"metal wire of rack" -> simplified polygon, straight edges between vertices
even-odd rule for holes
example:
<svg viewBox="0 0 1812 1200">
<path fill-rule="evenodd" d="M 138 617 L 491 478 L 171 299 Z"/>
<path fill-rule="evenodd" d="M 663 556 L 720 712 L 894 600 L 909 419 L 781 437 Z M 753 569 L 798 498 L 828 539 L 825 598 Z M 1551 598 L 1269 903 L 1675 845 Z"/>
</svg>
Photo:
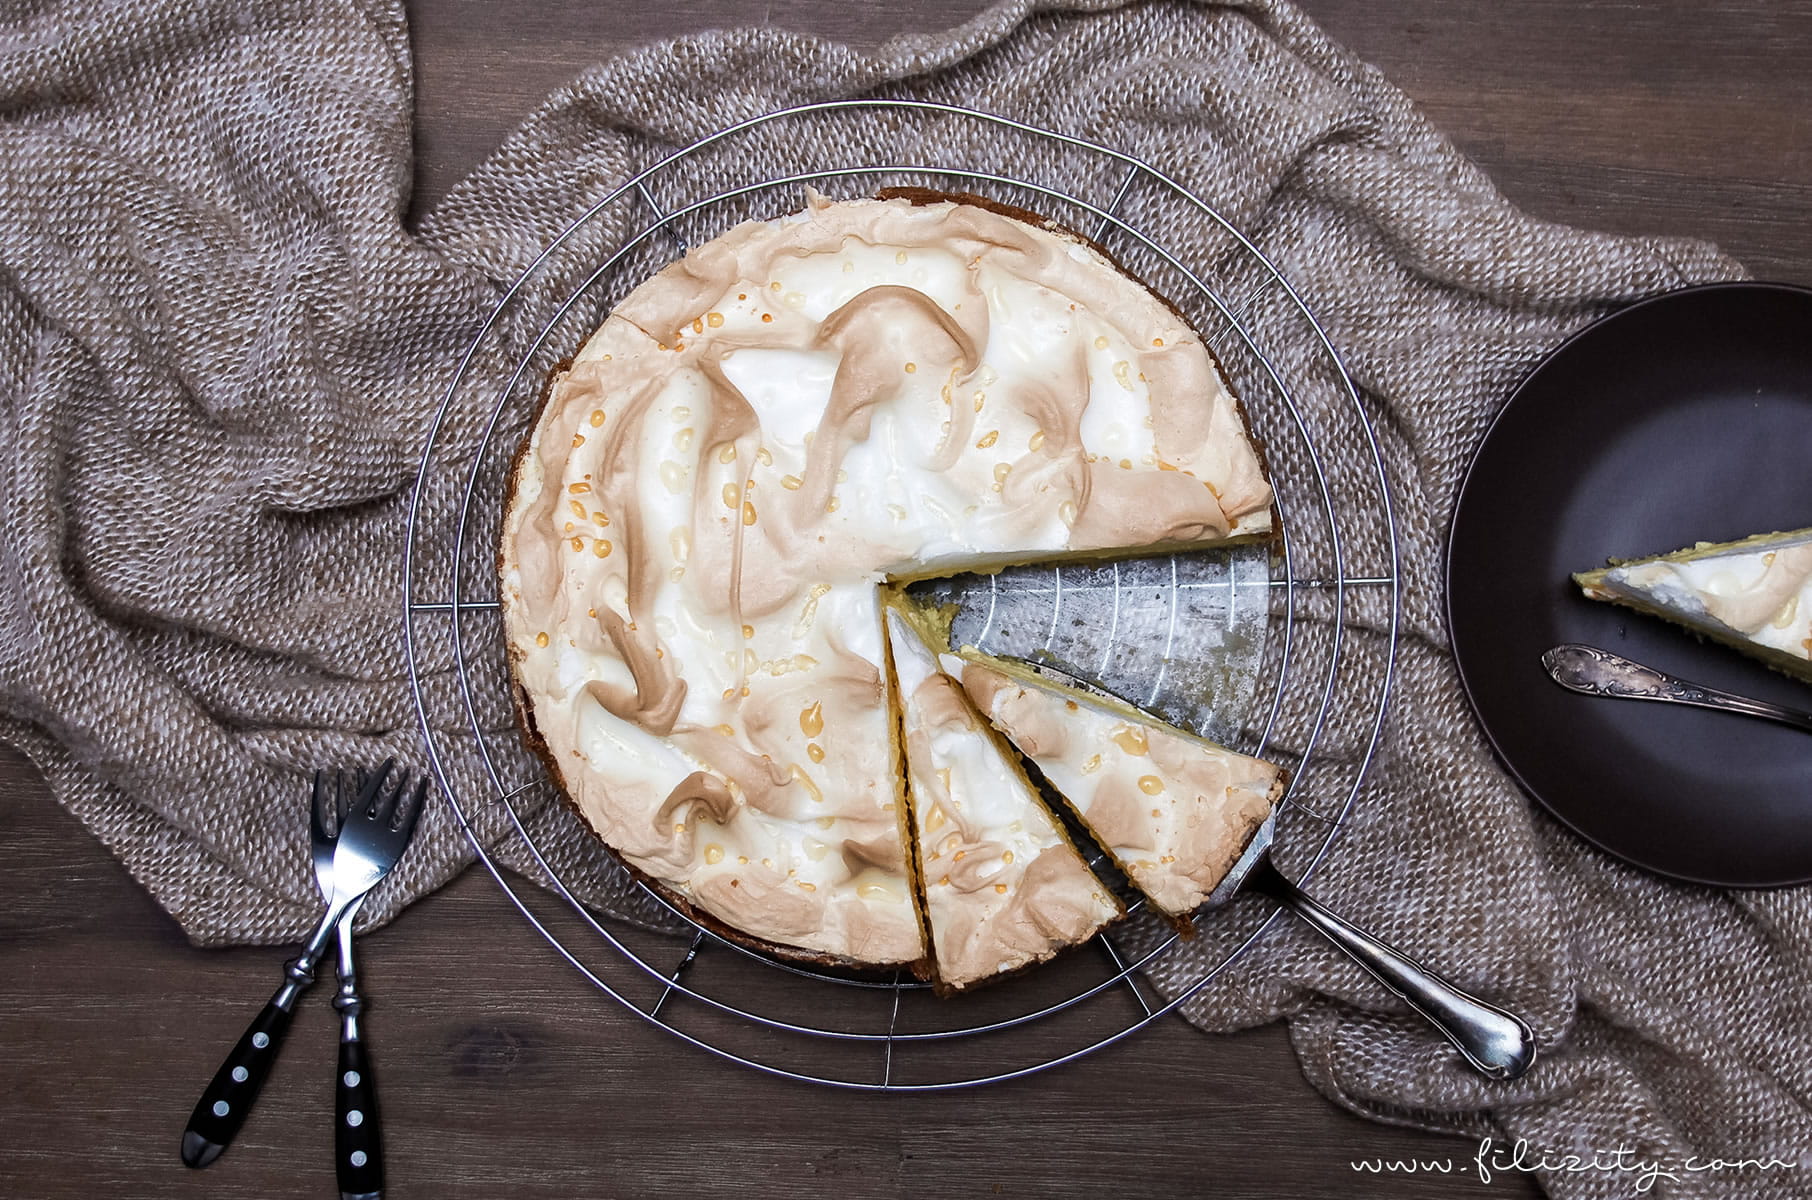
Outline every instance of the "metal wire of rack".
<svg viewBox="0 0 1812 1200">
<path fill-rule="evenodd" d="M 1083 229 L 1188 316 L 1221 361 L 1267 454 L 1280 522 L 1275 551 L 1263 548 L 1116 562 L 1100 568 L 1027 568 L 931 585 L 960 606 L 965 639 L 1002 653 L 1041 652 L 1142 699 L 1150 710 L 1293 769 L 1278 828 L 1278 855 L 1302 878 L 1315 873 L 1359 795 L 1382 733 L 1399 633 L 1399 563 L 1394 515 L 1378 437 L 1326 331 L 1273 258 L 1175 177 L 1123 151 L 992 114 L 919 99 L 868 99 L 802 105 L 749 118 L 661 158 L 608 192 L 531 257 L 463 354 L 430 424 L 408 514 L 402 616 L 413 697 L 431 767 L 480 861 L 532 927 L 604 995 L 694 1047 L 770 1074 L 861 1090 L 932 1092 L 1026 1076 L 1113 1045 L 1186 1004 L 1256 944 L 1275 915 L 1261 905 L 1233 906 L 1197 919 L 1196 953 L 1179 955 L 1177 933 L 1148 915 L 1122 935 L 970 996 L 942 1000 L 909 976 L 861 977 L 768 958 L 695 924 L 647 891 L 632 921 L 598 916 L 599 878 L 619 869 L 599 854 L 513 731 L 495 586 L 495 535 L 514 447 L 535 416 L 543 381 L 628 290 L 688 245 L 746 218 L 791 211 L 807 186 L 854 194 L 902 184 L 981 194 Z M 1251 671 L 1215 674 L 1243 639 Z M 505 861 L 539 878 L 540 888 L 506 875 Z"/>
</svg>

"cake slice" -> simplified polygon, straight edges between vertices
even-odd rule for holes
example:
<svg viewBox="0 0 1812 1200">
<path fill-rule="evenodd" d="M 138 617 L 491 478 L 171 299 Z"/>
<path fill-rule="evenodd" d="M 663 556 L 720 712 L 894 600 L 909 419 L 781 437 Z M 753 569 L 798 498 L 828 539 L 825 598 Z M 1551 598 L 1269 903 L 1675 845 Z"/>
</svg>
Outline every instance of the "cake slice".
<svg viewBox="0 0 1812 1200">
<path fill-rule="evenodd" d="M 1733 542 L 1707 543 L 1649 558 L 1614 562 L 1608 567 L 1572 576 L 1588 598 L 1619 604 L 1670 621 L 1750 655 L 1787 674 L 1812 682 L 1812 527 L 1798 530 L 1757 535 Z"/>
<path fill-rule="evenodd" d="M 1087 866 L 1024 772 L 953 680 L 941 672 L 932 652 L 898 612 L 888 610 L 888 630 L 906 754 L 907 775 L 927 921 L 940 989 L 957 991 L 1037 963 L 1087 939 L 1124 914 L 1124 908 Z"/>
<path fill-rule="evenodd" d="M 980 661 L 966 651 L 964 656 L 945 654 L 940 661 L 981 711 L 1041 771 L 1134 885 L 1181 928 L 1226 876 L 1283 793 L 1286 773 L 1274 765 L 1230 750 L 1160 722 L 1135 708 L 1051 684 L 1003 660 Z"/>
</svg>

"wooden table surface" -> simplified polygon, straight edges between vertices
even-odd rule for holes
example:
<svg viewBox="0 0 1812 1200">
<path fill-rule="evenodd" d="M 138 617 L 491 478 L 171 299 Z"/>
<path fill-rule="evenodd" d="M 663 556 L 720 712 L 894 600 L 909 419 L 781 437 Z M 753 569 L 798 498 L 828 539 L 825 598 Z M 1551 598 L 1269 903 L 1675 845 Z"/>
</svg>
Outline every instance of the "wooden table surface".
<svg viewBox="0 0 1812 1200">
<path fill-rule="evenodd" d="M 471 872 L 364 945 L 392 1192 L 396 1197 L 885 1196 L 1193 1195 L 1295 1197 L 1535 1195 L 1528 1181 L 1360 1174 L 1354 1159 L 1465 1156 L 1461 1142 L 1372 1125 L 1334 1108 L 1303 1084 L 1281 1026 L 1214 1038 L 1170 1020 L 1093 1059 L 1017 1083 L 944 1096 L 861 1096 L 774 1080 L 711 1060 L 608 1004 L 527 929 L 486 877 Z M 1812 285 L 1812 6 L 1757 0 L 1583 6 L 1557 0 L 1308 0 L 1309 12 L 1403 88 L 1522 205 L 1547 219 L 1620 231 L 1712 237 L 1765 277 Z M 22 758 L 0 749 L 0 1057 L 13 1064 L 0 1105 L 0 1195 L 11 1197 L 328 1196 L 334 1022 L 320 996 L 305 1007 L 270 1086 L 235 1148 L 204 1175 L 178 1165 L 177 1136 L 198 1089 L 274 983 L 281 955 L 268 949 L 198 952 L 58 806 Z M 414 0 L 409 6 L 417 59 L 418 213 L 434 202 L 553 87 L 618 46 L 715 26 L 758 21 L 869 45 L 896 31 L 952 26 L 981 7 L 979 0 L 926 0 L 886 8 L 822 0 L 570 0 L 499 5 L 489 0 Z"/>
</svg>

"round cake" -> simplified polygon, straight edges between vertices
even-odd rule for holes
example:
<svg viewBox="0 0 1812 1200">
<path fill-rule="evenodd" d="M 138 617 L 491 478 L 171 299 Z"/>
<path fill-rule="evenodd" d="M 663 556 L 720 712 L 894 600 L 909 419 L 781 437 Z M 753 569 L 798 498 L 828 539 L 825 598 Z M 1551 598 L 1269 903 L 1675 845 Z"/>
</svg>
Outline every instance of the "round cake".
<svg viewBox="0 0 1812 1200">
<path fill-rule="evenodd" d="M 1272 496 L 1239 408 L 1198 335 L 1170 308 L 1088 242 L 1034 217 L 974 199 L 913 193 L 836 203 L 812 194 L 804 212 L 732 228 L 634 288 L 556 378 L 520 454 L 503 521 L 499 568 L 506 639 L 524 728 L 567 798 L 598 837 L 660 894 L 717 931 L 786 956 L 847 964 L 928 966 L 928 942 L 884 620 L 884 588 L 928 576 L 1209 545 L 1269 534 Z"/>
</svg>

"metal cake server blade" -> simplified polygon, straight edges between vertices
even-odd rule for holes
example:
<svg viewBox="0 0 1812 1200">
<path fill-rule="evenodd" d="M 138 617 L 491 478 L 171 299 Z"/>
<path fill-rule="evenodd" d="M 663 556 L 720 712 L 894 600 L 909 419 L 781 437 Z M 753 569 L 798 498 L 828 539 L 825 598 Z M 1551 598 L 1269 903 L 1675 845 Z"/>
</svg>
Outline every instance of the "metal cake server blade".
<svg viewBox="0 0 1812 1200">
<path fill-rule="evenodd" d="M 1812 733 L 1812 713 L 1723 691 L 1689 681 L 1596 647 L 1577 643 L 1564 643 L 1542 653 L 1542 664 L 1552 679 L 1565 688 L 1584 695 L 1675 703 L 1770 720 Z"/>
<path fill-rule="evenodd" d="M 1365 931 L 1302 891 L 1275 868 L 1270 859 L 1277 817 L 1275 808 L 1249 841 L 1241 855 L 1204 904 L 1208 909 L 1224 905 L 1245 889 L 1264 895 L 1304 920 L 1437 1029 L 1475 1070 L 1492 1079 L 1509 1080 L 1523 1075 L 1536 1060 L 1537 1044 L 1532 1030 L 1521 1018 L 1466 992 L 1412 958 Z M 1023 664 L 1042 679 L 1124 704 L 1126 700 L 1046 663 Z"/>
</svg>

